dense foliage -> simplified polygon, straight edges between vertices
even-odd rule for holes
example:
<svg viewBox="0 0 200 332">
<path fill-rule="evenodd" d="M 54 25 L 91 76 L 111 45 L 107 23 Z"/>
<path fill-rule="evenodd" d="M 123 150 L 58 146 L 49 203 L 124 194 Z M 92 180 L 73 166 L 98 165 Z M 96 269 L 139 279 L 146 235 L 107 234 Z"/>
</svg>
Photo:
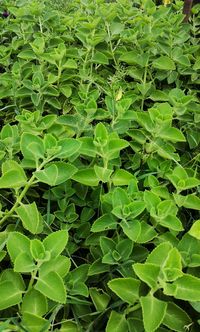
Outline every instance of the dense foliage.
<svg viewBox="0 0 200 332">
<path fill-rule="evenodd" d="M 102 0 L 61 1 L 60 9 L 56 1 L 3 0 L 0 4 L 0 112 L 1 129 L 0 134 L 0 160 L 1 166 L 0 189 L 0 331 L 44 332 L 49 331 L 74 332 L 132 332 L 199 331 L 200 295 L 200 212 L 199 184 L 200 102 L 198 92 L 200 81 L 200 48 L 197 36 L 200 19 L 198 6 L 194 7 L 192 24 L 183 24 L 182 1 L 177 1 L 167 6 L 157 6 L 152 0 L 119 0 L 107 3 Z"/>
</svg>

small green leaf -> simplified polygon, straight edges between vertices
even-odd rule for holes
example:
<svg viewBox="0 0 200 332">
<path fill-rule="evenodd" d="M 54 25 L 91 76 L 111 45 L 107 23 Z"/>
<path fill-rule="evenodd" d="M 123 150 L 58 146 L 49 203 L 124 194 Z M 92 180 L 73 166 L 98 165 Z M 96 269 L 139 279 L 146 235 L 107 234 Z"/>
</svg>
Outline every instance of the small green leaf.
<svg viewBox="0 0 200 332">
<path fill-rule="evenodd" d="M 49 251 L 51 254 L 51 258 L 56 257 L 62 253 L 66 246 L 68 241 L 68 232 L 65 230 L 61 230 L 54 232 L 49 235 L 44 239 L 43 244 L 45 248 L 45 250 Z"/>
<path fill-rule="evenodd" d="M 82 184 L 89 186 L 98 186 L 99 180 L 94 170 L 95 169 L 89 168 L 85 169 L 82 169 L 77 172 L 76 173 L 76 174 L 72 176 L 72 179 Z"/>
<path fill-rule="evenodd" d="M 163 301 L 159 300 L 152 295 L 148 294 L 150 295 L 148 295 L 144 297 L 140 297 L 140 302 L 141 302 L 143 318 L 144 326 L 146 332 L 153 332 L 157 330 L 157 329 L 161 324 L 165 316 L 167 308 L 167 303 Z"/>
<path fill-rule="evenodd" d="M 73 155 L 78 152 L 81 146 L 81 142 L 75 139 L 71 138 L 67 138 L 59 140 L 57 145 L 60 147 L 60 151 L 54 155 L 59 158 L 68 158 L 72 156 Z"/>
<path fill-rule="evenodd" d="M 196 220 L 190 229 L 188 233 L 192 236 L 199 240 L 200 240 L 200 219 L 198 220 Z"/>
<path fill-rule="evenodd" d="M 183 276 L 177 279 L 172 283 L 166 283 L 164 286 L 164 294 L 172 296 L 176 297 L 175 298 L 187 301 L 200 301 L 200 278 L 198 278 L 188 274 L 184 274 Z"/>
<path fill-rule="evenodd" d="M 66 321 L 66 319 L 63 323 L 61 322 L 62 323 L 61 327 L 60 332 L 80 332 L 80 330 L 75 322 L 74 322 L 70 320 Z"/>
<path fill-rule="evenodd" d="M 42 232 L 43 226 L 41 218 L 42 218 L 38 211 L 37 207 L 35 202 L 34 202 L 30 204 L 22 204 L 21 202 L 21 206 L 15 209 L 18 215 L 22 222 L 24 228 L 26 229 L 33 234 L 37 234 Z"/>
<path fill-rule="evenodd" d="M 156 68 L 162 70 L 175 70 L 176 68 L 174 61 L 167 56 L 160 56 L 158 59 L 154 60 L 152 64 L 154 68 Z"/>
<path fill-rule="evenodd" d="M 136 242 L 139 243 L 145 243 L 150 241 L 157 236 L 157 234 L 154 228 L 148 224 L 144 221 L 142 221 L 141 224 L 141 230 L 140 234 L 137 238 Z"/>
<path fill-rule="evenodd" d="M 109 64 L 109 62 L 107 57 L 104 53 L 97 51 L 96 51 L 92 59 L 92 62 L 102 64 Z"/>
<path fill-rule="evenodd" d="M 52 271 L 47 274 L 43 275 L 42 276 L 38 278 L 36 285 L 33 287 L 45 296 L 52 300 L 56 302 L 62 303 L 66 303 L 66 290 L 62 279 L 57 273 Z"/>
<path fill-rule="evenodd" d="M 6 160 L 2 165 L 2 175 L 0 178 L 0 188 L 19 188 L 25 185 L 27 181 L 27 178 L 25 173 L 23 169 L 16 161 L 12 160 Z"/>
<path fill-rule="evenodd" d="M 44 158 L 44 152 L 45 154 L 44 145 L 42 139 L 37 136 L 30 133 L 23 133 L 21 137 L 20 146 L 24 158 L 32 160 L 36 160 L 42 158 Z"/>
<path fill-rule="evenodd" d="M 99 142 L 107 142 L 108 138 L 108 132 L 106 128 L 103 123 L 98 123 L 95 128 L 94 134 L 95 136 L 95 140 L 97 140 Z"/>
<path fill-rule="evenodd" d="M 158 284 L 157 283 L 158 278 L 160 271 L 160 270 L 159 266 L 151 263 L 147 263 L 143 264 L 139 263 L 137 263 L 133 265 L 133 267 L 134 271 L 138 277 L 140 279 L 146 283 L 147 284 L 152 288 L 156 288 Z"/>
<path fill-rule="evenodd" d="M 50 321 L 43 318 L 30 312 L 24 312 L 22 318 L 22 322 L 24 326 L 29 330 L 27 331 L 36 332 L 42 332 L 40 331 L 47 332 L 49 329 Z"/>
<path fill-rule="evenodd" d="M 176 128 L 171 127 L 163 129 L 159 132 L 159 137 L 164 138 L 162 139 L 168 140 L 174 142 L 184 142 L 186 141 L 185 137 L 182 132 L 178 129 Z"/>
<path fill-rule="evenodd" d="M 135 302 L 139 297 L 139 293 L 140 281 L 133 278 L 116 278 L 108 282 L 108 285 L 111 290 L 115 293 L 124 301 L 130 304 L 134 304 Z"/>
<path fill-rule="evenodd" d="M 92 226 L 91 229 L 92 232 L 101 232 L 106 230 L 115 229 L 116 229 L 117 225 L 117 222 L 115 218 L 112 214 L 106 213 L 108 214 L 105 214 L 96 220 L 95 221 Z"/>
<path fill-rule="evenodd" d="M 25 252 L 21 252 L 17 257 L 14 262 L 14 270 L 15 272 L 19 272 L 23 273 L 32 272 L 35 268 L 36 270 L 36 265 L 35 265 L 33 260 L 31 256 L 27 253 Z"/>
<path fill-rule="evenodd" d="M 177 305 L 176 304 L 172 302 L 168 302 L 167 304 L 167 308 L 166 313 L 164 319 L 162 323 L 163 324 L 168 327 L 171 331 L 183 332 L 186 326 L 188 326 L 191 324 L 191 320 L 187 313 Z"/>
<path fill-rule="evenodd" d="M 46 183 L 51 186 L 55 186 L 60 184 L 64 182 L 73 177 L 77 170 L 76 167 L 69 163 L 59 162 L 54 162 L 46 167 L 45 169 L 40 171 L 36 171 L 35 174 L 36 178 L 41 182 Z"/>
<path fill-rule="evenodd" d="M 45 250 L 44 246 L 41 241 L 37 239 L 33 239 L 32 241 L 31 239 L 30 246 L 30 251 L 32 256 L 36 261 L 41 259 L 44 258 L 45 254 Z"/>
<path fill-rule="evenodd" d="M 48 306 L 46 297 L 36 290 L 35 289 L 31 289 L 31 290 L 27 292 L 23 298 L 22 305 L 21 307 L 22 313 L 27 312 L 31 313 L 35 315 L 41 316 L 45 315 L 48 309 Z"/>
<path fill-rule="evenodd" d="M 112 176 L 112 178 L 111 178 L 114 185 L 117 186 L 129 185 L 131 180 L 135 178 L 134 175 L 125 170 L 121 169 L 117 169 L 119 170 L 116 170 Z"/>
<path fill-rule="evenodd" d="M 110 296 L 108 294 L 101 290 L 96 288 L 90 288 L 89 291 L 90 296 L 93 302 L 96 309 L 96 310 L 100 312 L 105 310 L 106 309 L 108 304 L 110 300 Z"/>
<path fill-rule="evenodd" d="M 30 255 L 30 240 L 24 235 L 18 232 L 13 232 L 9 234 L 7 242 L 7 249 L 13 263 L 14 263 L 15 260 L 20 253 L 26 253 Z"/>
<path fill-rule="evenodd" d="M 0 282 L 7 281 L 12 282 L 15 287 L 23 292 L 25 289 L 25 284 L 23 279 L 21 275 L 21 274 L 18 273 L 13 271 L 13 269 L 7 269 L 3 270 L 0 276 Z"/>
<path fill-rule="evenodd" d="M 103 167 L 100 167 L 96 165 L 94 167 L 94 171 L 95 171 L 97 178 L 98 176 L 99 181 L 102 181 L 104 183 L 108 182 L 113 171 L 113 170 L 108 169 Z"/>
<path fill-rule="evenodd" d="M 68 273 L 70 269 L 71 263 L 70 258 L 61 255 L 59 256 L 54 258 L 46 262 L 45 262 L 40 266 L 39 271 L 41 276 L 45 275 L 52 271 L 54 271 L 60 275 L 60 277 L 64 278 Z"/>
<path fill-rule="evenodd" d="M 10 307 L 20 303 L 22 299 L 22 290 L 18 289 L 11 281 L 4 281 L 0 283 L 0 292 L 1 296 L 0 297 L 0 310 L 3 310 Z"/>
<path fill-rule="evenodd" d="M 111 312 L 106 328 L 105 332 L 123 332 L 128 331 L 128 327 L 127 322 L 125 316 L 125 315 L 117 313 L 118 312 L 112 311 Z"/>
<path fill-rule="evenodd" d="M 123 231 L 129 239 L 130 239 L 134 242 L 136 242 L 138 238 L 141 233 L 141 222 L 137 220 L 130 220 L 128 221 L 122 220 L 120 224 L 121 228 L 122 226 Z"/>
</svg>

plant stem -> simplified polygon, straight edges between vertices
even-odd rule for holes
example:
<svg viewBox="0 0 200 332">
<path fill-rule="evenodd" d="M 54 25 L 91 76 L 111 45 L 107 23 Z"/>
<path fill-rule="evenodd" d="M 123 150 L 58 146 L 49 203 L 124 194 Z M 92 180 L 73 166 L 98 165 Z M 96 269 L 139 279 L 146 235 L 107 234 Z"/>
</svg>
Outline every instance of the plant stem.
<svg viewBox="0 0 200 332">
<path fill-rule="evenodd" d="M 16 208 L 20 205 L 22 200 L 24 197 L 26 193 L 33 183 L 35 179 L 35 174 L 33 174 L 26 185 L 25 186 L 21 193 L 17 198 L 16 201 L 13 206 L 0 221 L 0 225 L 1 225 L 15 212 Z M 49 160 L 44 160 L 46 161 L 43 161 L 36 171 L 37 171 L 41 170 L 44 166 Z"/>
</svg>

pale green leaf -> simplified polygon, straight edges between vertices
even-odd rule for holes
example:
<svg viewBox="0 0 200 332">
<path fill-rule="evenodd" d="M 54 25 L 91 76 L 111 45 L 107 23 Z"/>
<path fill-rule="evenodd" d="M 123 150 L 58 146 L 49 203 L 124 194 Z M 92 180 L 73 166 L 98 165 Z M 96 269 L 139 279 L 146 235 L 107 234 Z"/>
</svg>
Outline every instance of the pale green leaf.
<svg viewBox="0 0 200 332">
<path fill-rule="evenodd" d="M 62 279 L 57 273 L 52 271 L 47 274 L 40 276 L 39 277 L 34 287 L 37 290 L 45 296 L 52 300 L 56 302 L 62 303 L 66 303 L 66 291 L 63 280 Z"/>
<path fill-rule="evenodd" d="M 132 304 L 136 303 L 135 302 L 139 297 L 139 293 L 140 281 L 133 278 L 116 278 L 108 282 L 108 285 L 111 290 L 118 295 L 121 299 L 127 303 Z"/>
</svg>

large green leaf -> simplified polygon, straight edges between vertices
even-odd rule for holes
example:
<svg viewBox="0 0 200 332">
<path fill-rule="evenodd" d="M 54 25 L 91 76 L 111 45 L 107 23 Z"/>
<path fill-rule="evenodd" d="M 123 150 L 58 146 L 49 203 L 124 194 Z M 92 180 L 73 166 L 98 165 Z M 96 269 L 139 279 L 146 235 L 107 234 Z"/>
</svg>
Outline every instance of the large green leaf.
<svg viewBox="0 0 200 332">
<path fill-rule="evenodd" d="M 61 230 L 54 232 L 49 235 L 44 239 L 43 244 L 46 250 L 50 252 L 51 253 L 51 257 L 56 257 L 60 254 L 62 253 L 66 246 L 68 241 L 68 232 L 65 230 Z"/>
<path fill-rule="evenodd" d="M 2 175 L 0 178 L 0 188 L 19 188 L 25 185 L 27 181 L 27 178 L 25 173 L 23 169 L 16 161 L 12 160 L 6 160 L 2 165 Z"/>
<path fill-rule="evenodd" d="M 200 301 L 200 278 L 198 278 L 188 274 L 184 274 L 183 276 L 177 279 L 172 283 L 166 283 L 164 286 L 164 293 L 167 295 L 174 296 L 175 298 L 187 301 Z"/>
<path fill-rule="evenodd" d="M 45 296 L 52 300 L 56 302 L 62 303 L 66 303 L 66 290 L 62 278 L 55 272 L 52 271 L 47 274 L 40 276 L 39 277 L 34 287 L 37 290 Z"/>
<path fill-rule="evenodd" d="M 172 331 L 183 332 L 186 326 L 188 326 L 191 324 L 191 320 L 187 313 L 181 308 L 179 306 L 172 302 L 168 302 L 167 304 L 167 308 L 166 313 L 164 319 L 162 323 L 166 326 Z"/>
<path fill-rule="evenodd" d="M 23 156 L 27 159 L 34 160 L 34 161 L 44 157 L 44 155 L 45 151 L 43 142 L 41 138 L 33 134 L 29 133 L 23 133 L 21 137 L 20 145 Z"/>
<path fill-rule="evenodd" d="M 0 283 L 0 295 L 1 293 L 0 300 L 0 310 L 2 310 L 10 307 L 20 303 L 22 298 L 22 290 L 18 289 L 11 281 L 3 281 L 1 282 Z"/>
<path fill-rule="evenodd" d="M 42 232 L 43 226 L 42 222 L 42 218 L 39 212 L 38 211 L 37 206 L 35 202 L 34 202 L 30 204 L 22 204 L 21 202 L 21 206 L 15 209 L 18 215 L 22 222 L 24 228 L 26 229 L 33 234 L 37 234 Z"/>
<path fill-rule="evenodd" d="M 174 61 L 170 58 L 166 56 L 160 56 L 160 57 L 153 61 L 153 67 L 154 67 L 161 70 L 175 70 L 176 68 Z"/>
<path fill-rule="evenodd" d="M 115 293 L 124 301 L 130 304 L 134 304 L 137 299 L 138 299 L 139 295 L 139 293 L 140 281 L 136 279 L 132 278 L 116 278 L 108 282 L 108 285 L 111 290 Z"/>
<path fill-rule="evenodd" d="M 78 171 L 75 175 L 73 175 L 72 179 L 82 184 L 89 186 L 97 186 L 99 182 L 99 179 L 96 174 L 94 170 L 95 169 L 89 168 L 85 169 L 82 169 Z"/>
<path fill-rule="evenodd" d="M 31 289 L 31 290 L 27 292 L 23 298 L 21 309 L 23 313 L 26 312 L 28 312 L 36 315 L 41 316 L 45 315 L 48 309 L 48 306 L 46 297 L 38 291 L 34 289 Z"/>
<path fill-rule="evenodd" d="M 106 328 L 105 332 L 124 332 L 128 330 L 128 327 L 127 322 L 125 316 L 125 315 L 117 313 L 118 312 L 112 311 L 111 312 Z"/>
<path fill-rule="evenodd" d="M 141 263 L 137 263 L 133 265 L 133 267 L 134 271 L 138 277 L 140 279 L 150 286 L 148 287 L 154 288 L 156 289 L 158 285 L 157 283 L 160 270 L 159 266 L 151 263 L 147 263 L 143 264 Z"/>
<path fill-rule="evenodd" d="M 167 307 L 167 303 L 163 301 L 159 300 L 149 293 L 148 295 L 144 297 L 140 297 L 141 306 L 142 306 L 143 319 L 145 330 L 147 332 L 153 332 L 157 330 L 157 329 L 161 324 L 165 316 Z"/>
<path fill-rule="evenodd" d="M 12 261 L 13 263 L 17 257 L 20 253 L 25 253 L 30 254 L 30 242 L 29 238 L 22 234 L 18 232 L 12 232 L 11 234 L 10 232 L 7 242 L 7 249 L 9 254 Z"/>
<path fill-rule="evenodd" d="M 36 171 L 35 174 L 36 178 L 41 182 L 48 184 L 51 186 L 55 186 L 60 184 L 64 182 L 73 177 L 77 170 L 76 167 L 69 163 L 59 162 L 54 162 L 46 167 L 45 169 L 40 171 Z"/>
<path fill-rule="evenodd" d="M 27 331 L 36 332 L 47 332 L 49 329 L 50 321 L 43 318 L 30 312 L 23 312 L 22 321 L 23 325 L 29 330 Z"/>
</svg>

